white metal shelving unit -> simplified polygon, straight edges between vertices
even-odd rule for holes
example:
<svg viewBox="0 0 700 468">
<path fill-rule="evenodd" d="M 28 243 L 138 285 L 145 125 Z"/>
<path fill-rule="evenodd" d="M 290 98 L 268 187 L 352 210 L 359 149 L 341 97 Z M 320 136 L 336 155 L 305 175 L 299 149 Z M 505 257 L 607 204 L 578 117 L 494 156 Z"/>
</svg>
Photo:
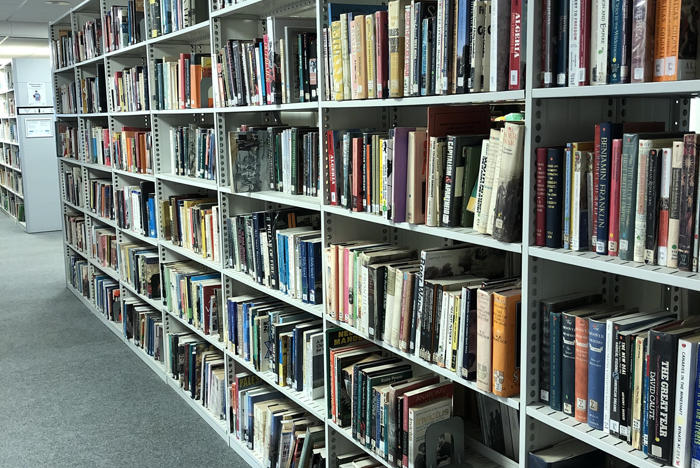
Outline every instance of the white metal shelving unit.
<svg viewBox="0 0 700 468">
<path fill-rule="evenodd" d="M 534 148 L 592 137 L 593 124 L 609 120 L 664 120 L 671 129 L 688 130 L 689 97 L 700 94 L 700 81 L 609 85 L 593 87 L 539 89 L 540 4 L 528 2 L 526 47 L 527 77 L 525 90 L 473 94 L 339 102 L 326 101 L 262 106 L 128 112 L 112 112 L 84 115 L 57 105 L 56 119 L 73 124 L 80 130 L 80 159 L 59 158 L 60 168 L 81 167 L 85 195 L 89 173 L 110 173 L 115 187 L 140 180 L 155 181 L 157 200 L 175 193 L 208 193 L 218 198 L 222 216 L 292 205 L 321 213 L 324 244 L 368 236 L 420 248 L 463 242 L 508 252 L 513 270 L 523 275 L 523 303 L 527 312 L 520 329 L 521 383 L 519 397 L 503 399 L 485 394 L 520 412 L 518 463 L 473 440 L 467 443 L 470 460 L 482 466 L 525 466 L 528 452 L 549 445 L 565 437 L 575 437 L 635 466 L 648 468 L 660 466 L 621 441 L 573 420 L 539 402 L 539 351 L 540 321 L 537 305 L 541 298 L 584 289 L 599 289 L 609 302 L 649 308 L 663 307 L 686 311 L 700 289 L 699 274 L 642 265 L 587 253 L 532 247 L 534 236 Z M 443 104 L 521 105 L 526 115 L 522 241 L 504 244 L 470 229 L 431 227 L 390 222 L 381 217 L 324 205 L 323 197 L 292 196 L 277 192 L 234 193 L 230 186 L 225 133 L 240 124 L 263 123 L 277 118 L 288 124 L 317 126 L 321 133 L 328 129 L 363 127 L 388 128 L 395 125 L 425 124 L 425 106 Z M 86 163 L 82 134 L 87 119 L 100 119 L 113 131 L 126 124 L 152 128 L 155 148 L 169 126 L 204 121 L 215 124 L 217 134 L 218 172 L 216 182 L 168 174 L 168 154 L 154 153 L 154 174 L 137 174 Z M 229 37 L 256 37 L 262 34 L 267 15 L 316 17 L 319 31 L 327 14 L 328 0 L 247 0 L 218 11 L 210 11 L 210 19 L 197 25 L 73 65 L 54 70 L 53 83 L 55 90 L 62 84 L 79 81 L 83 68 L 102 63 L 107 77 L 126 63 L 147 66 L 151 82 L 154 59 L 163 55 L 165 49 L 196 53 L 216 51 Z M 225 298 L 246 291 L 260 291 L 322 318 L 324 329 L 338 326 L 369 339 L 351 326 L 325 316 L 323 307 L 306 304 L 258 284 L 248 276 L 165 241 L 125 230 L 65 200 L 65 187 L 61 187 L 64 213 L 84 213 L 88 222 L 109 226 L 116 230 L 119 243 L 137 242 L 157 248 L 162 262 L 187 258 L 221 274 Z M 240 369 L 255 373 L 274 386 L 273 375 L 256 372 L 252 364 L 229 352 L 217 338 L 203 333 L 167 311 L 160 300 L 148 299 L 121 280 L 122 295 L 137 297 L 162 313 L 165 331 L 190 329 L 224 353 L 229 379 Z M 264 462 L 228 431 L 230 421 L 221 421 L 184 393 L 160 365 L 148 364 L 179 394 L 252 466 L 264 466 Z M 103 12 L 112 0 L 86 0 L 50 25 L 50 38 L 55 38 L 59 29 L 76 29 L 78 15 Z M 326 419 L 327 461 L 333 465 L 333 456 L 354 446 L 366 450 L 343 429 Z M 485 393 L 453 373 L 374 340 L 387 351 L 458 383 L 465 391 Z M 322 420 L 325 416 L 325 400 L 308 401 L 296 391 L 282 389 L 283 394 Z M 91 247 L 82 254 L 66 244 L 66 254 L 87 257 L 93 270 L 115 275 L 90 258 Z M 94 312 L 96 306 L 68 286 Z M 147 362 L 152 358 L 130 345 Z M 108 322 L 109 328 L 121 336 L 117 328 Z M 158 215 L 159 233 L 164 228 Z M 317 56 L 322 57 L 320 40 Z"/>
</svg>

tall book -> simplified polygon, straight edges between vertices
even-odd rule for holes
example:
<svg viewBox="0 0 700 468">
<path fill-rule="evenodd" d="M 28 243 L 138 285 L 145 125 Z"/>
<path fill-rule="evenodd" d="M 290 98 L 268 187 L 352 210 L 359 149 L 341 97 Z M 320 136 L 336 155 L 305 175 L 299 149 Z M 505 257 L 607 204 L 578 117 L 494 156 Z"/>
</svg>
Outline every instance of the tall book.
<svg viewBox="0 0 700 468">
<path fill-rule="evenodd" d="M 635 240 L 634 234 L 635 232 L 634 222 L 635 223 L 637 185 L 639 138 L 637 134 L 631 133 L 625 133 L 623 136 L 622 151 L 621 172 L 620 191 L 621 195 L 620 200 L 619 245 L 619 258 L 622 260 L 634 260 Z"/>
<path fill-rule="evenodd" d="M 510 397 L 519 394 L 519 340 L 517 339 L 519 331 L 519 316 L 521 293 L 520 288 L 508 291 L 500 292 L 493 295 L 493 320 L 492 331 L 493 335 L 492 360 L 492 390 L 495 395 L 503 397 Z"/>
<path fill-rule="evenodd" d="M 661 152 L 661 162 L 659 192 L 659 207 L 657 237 L 657 262 L 659 265 L 666 266 L 668 262 L 668 251 L 670 200 L 672 163 L 672 148 L 664 148 L 660 150 Z"/>
<path fill-rule="evenodd" d="M 612 157 L 612 143 L 614 139 L 619 138 L 621 131 L 621 125 L 607 122 L 600 124 L 600 139 L 596 144 L 600 147 L 598 159 L 597 211 L 596 220 L 596 253 L 603 255 L 608 254 L 609 223 L 610 195 L 610 188 L 611 184 L 610 177 Z"/>
<path fill-rule="evenodd" d="M 545 215 L 546 222 L 545 231 L 545 246 L 553 248 L 562 248 L 562 213 L 563 161 L 564 149 L 558 148 L 547 148 L 546 204 Z"/>
<path fill-rule="evenodd" d="M 678 339 L 676 376 L 677 380 L 675 390 L 674 437 L 673 452 L 673 466 L 690 466 L 691 458 L 691 447 L 694 443 L 691 439 L 695 398 L 697 373 L 698 347 L 700 343 L 700 336 L 696 335 Z"/>
<path fill-rule="evenodd" d="M 690 271 L 693 263 L 692 255 L 693 249 L 693 220 L 695 213 L 696 175 L 698 162 L 698 144 L 700 141 L 700 135 L 694 134 L 686 134 L 683 139 L 684 148 L 683 157 L 683 165 L 680 196 L 681 203 L 680 210 L 680 223 L 678 249 L 678 268 L 685 271 Z"/>
<path fill-rule="evenodd" d="M 672 146 L 670 185 L 669 203 L 667 253 L 667 260 L 666 265 L 670 268 L 678 268 L 678 245 L 680 229 L 681 191 L 683 164 L 684 143 L 681 141 L 675 141 Z"/>
</svg>

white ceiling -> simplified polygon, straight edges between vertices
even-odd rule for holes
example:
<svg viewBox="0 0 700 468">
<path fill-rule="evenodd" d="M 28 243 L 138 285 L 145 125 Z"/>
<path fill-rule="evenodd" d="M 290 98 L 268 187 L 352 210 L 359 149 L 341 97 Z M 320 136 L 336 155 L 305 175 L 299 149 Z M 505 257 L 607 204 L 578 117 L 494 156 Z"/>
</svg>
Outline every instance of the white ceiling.
<svg viewBox="0 0 700 468">
<path fill-rule="evenodd" d="M 78 4 L 82 0 L 64 0 L 69 5 L 61 5 L 49 4 L 44 0 L 0 0 L 0 21 L 15 21 L 30 22 L 47 23 L 57 18 L 66 12 L 70 8 Z"/>
</svg>

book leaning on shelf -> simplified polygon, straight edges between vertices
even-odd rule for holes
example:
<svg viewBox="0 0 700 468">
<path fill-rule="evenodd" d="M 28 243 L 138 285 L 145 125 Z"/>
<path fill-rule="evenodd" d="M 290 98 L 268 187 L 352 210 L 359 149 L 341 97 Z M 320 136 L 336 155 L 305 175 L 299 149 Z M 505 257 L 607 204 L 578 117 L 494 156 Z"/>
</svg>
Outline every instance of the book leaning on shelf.
<svg viewBox="0 0 700 468">
<path fill-rule="evenodd" d="M 204 258 L 216 262 L 220 262 L 219 233 L 219 207 L 216 199 L 194 194 L 190 195 L 174 195 L 159 201 L 160 207 L 161 222 L 166 232 L 160 233 L 161 238 L 175 245 L 192 251 L 200 255 Z"/>
<path fill-rule="evenodd" d="M 418 255 L 412 250 L 384 243 L 354 241 L 330 245 L 325 252 L 328 271 L 326 312 L 332 319 L 347 323 L 368 336 L 400 351 L 413 354 L 468 380 L 475 380 L 480 389 L 505 397 L 518 395 L 519 369 L 517 332 L 520 314 L 520 288 L 518 278 L 503 278 L 506 255 L 480 247 L 461 245 L 448 248 L 425 249 Z"/>
<path fill-rule="evenodd" d="M 88 206 L 86 207 L 99 216 L 112 220 L 116 217 L 114 216 L 113 197 L 113 189 L 111 179 L 89 179 L 89 199 L 87 200 Z"/>
<path fill-rule="evenodd" d="M 328 18 L 324 25 L 322 43 L 327 100 L 388 98 L 524 89 L 524 59 L 522 55 L 525 27 L 523 2 L 498 0 L 460 0 L 411 2 L 392 0 L 385 6 L 334 4 L 328 4 Z"/>
<path fill-rule="evenodd" d="M 325 466 L 325 452 L 321 449 L 325 448 L 324 424 L 281 395 L 278 391 L 262 382 L 257 376 L 243 372 L 235 375 L 230 388 L 230 405 L 229 410 L 232 434 L 251 450 L 256 457 L 272 468 L 288 466 Z"/>
<path fill-rule="evenodd" d="M 170 145 L 171 167 L 173 174 L 215 181 L 216 177 L 215 138 L 215 132 L 213 127 L 201 127 L 191 123 L 188 127 L 170 127 Z"/>
<path fill-rule="evenodd" d="M 83 257 L 76 255 L 71 252 L 69 256 L 68 266 L 69 268 L 69 281 L 72 287 L 76 289 L 83 297 L 90 299 L 91 288 L 90 287 L 90 265 Z"/>
<path fill-rule="evenodd" d="M 155 81 L 152 90 L 154 104 L 157 110 L 165 110 L 213 107 L 212 68 L 212 62 L 210 54 L 198 54 L 180 53 L 178 57 L 164 57 L 155 59 L 154 77 Z"/>
<path fill-rule="evenodd" d="M 170 365 L 168 372 L 175 380 L 179 381 L 181 389 L 205 408 L 218 420 L 226 420 L 226 378 L 224 364 L 224 356 L 210 345 L 197 336 L 188 332 L 167 333 L 169 357 L 167 361 Z"/>
<path fill-rule="evenodd" d="M 138 43 L 146 39 L 145 23 L 144 0 L 128 0 L 126 6 L 110 6 L 105 13 L 104 21 L 105 29 L 105 43 L 107 52 L 118 50 Z"/>
<path fill-rule="evenodd" d="M 51 45 L 52 61 L 54 69 L 63 68 L 74 64 L 75 60 L 73 40 L 73 37 L 70 29 L 59 29 L 55 34 L 57 35 L 57 39 L 51 40 Z"/>
<path fill-rule="evenodd" d="M 87 113 L 98 113 L 107 111 L 107 104 L 105 90 L 105 73 L 103 64 L 97 64 L 97 76 L 80 78 L 80 83 L 81 103 L 80 112 L 84 114 Z"/>
<path fill-rule="evenodd" d="M 696 457 L 692 441 L 699 433 L 695 408 L 700 398 L 697 386 L 698 348 L 700 341 L 700 324 L 696 319 L 678 320 L 675 312 L 661 311 L 640 312 L 636 309 L 602 304 L 600 294 L 580 293 L 542 300 L 540 310 L 545 334 L 541 346 L 545 359 L 540 361 L 540 371 L 547 379 L 541 379 L 541 399 L 551 407 L 623 441 L 662 463 L 688 467 Z"/>
<path fill-rule="evenodd" d="M 578 0 L 567 1 L 545 0 L 542 5 L 541 78 L 543 87 L 597 85 L 695 79 L 698 73 L 696 52 L 698 43 L 698 30 L 693 21 L 686 21 L 697 7 L 694 2 L 688 0 L 673 3 L 667 0 L 611 1 L 593 0 L 589 2 Z"/>
<path fill-rule="evenodd" d="M 288 18 L 266 17 L 266 33 L 263 37 L 248 41 L 233 39 L 227 40 L 222 48 L 217 52 L 215 68 L 219 105 L 223 107 L 254 105 L 270 105 L 317 101 L 317 95 L 319 70 L 316 52 L 316 33 L 315 20 L 311 18 Z"/>
<path fill-rule="evenodd" d="M 318 131 L 309 127 L 296 127 L 274 126 L 265 127 L 249 126 L 242 126 L 236 130 L 228 133 L 229 166 L 231 173 L 231 187 L 234 192 L 253 192 L 265 190 L 272 190 L 295 195 L 317 196 L 319 188 Z"/>
<path fill-rule="evenodd" d="M 59 96 L 60 108 L 59 107 L 60 113 L 70 114 L 71 113 L 76 113 L 76 103 L 77 103 L 75 87 L 75 83 L 71 81 L 70 83 L 59 85 L 58 92 Z"/>
<path fill-rule="evenodd" d="M 157 239 L 156 211 L 155 196 L 155 187 L 153 182 L 141 181 L 138 185 L 121 187 L 115 194 L 116 210 L 116 218 L 118 226 L 122 229 L 129 230 L 138 234 Z"/>
<path fill-rule="evenodd" d="M 73 32 L 74 55 L 76 58 L 76 62 L 80 62 L 98 57 L 102 54 L 102 23 L 100 18 L 86 21 L 81 25 L 79 30 Z"/>
<path fill-rule="evenodd" d="M 223 316 L 224 336 L 224 346 L 242 359 L 251 363 L 258 372 L 271 372 L 277 385 L 301 392 L 310 400 L 323 398 L 323 332 L 321 320 L 278 300 L 263 296 L 244 295 L 226 298 L 226 310 Z"/>
<path fill-rule="evenodd" d="M 396 127 L 387 132 L 362 130 L 326 131 L 328 193 L 326 199 L 327 204 L 346 207 L 353 211 L 373 213 L 395 222 L 447 227 L 470 227 L 482 234 L 491 234 L 495 239 L 507 242 L 518 242 L 521 236 L 522 204 L 522 182 L 524 125 L 507 121 L 502 129 L 489 129 L 488 110 L 480 106 L 428 107 L 428 127 Z"/>
<path fill-rule="evenodd" d="M 145 305 L 135 298 L 131 297 L 121 298 L 121 312 L 122 330 L 124 337 L 156 360 L 162 364 L 165 360 L 164 343 L 164 330 L 161 312 L 155 310 L 150 307 Z"/>
<path fill-rule="evenodd" d="M 320 304 L 322 299 L 321 250 L 320 217 L 318 212 L 295 209 L 284 209 L 273 211 L 264 211 L 224 218 L 225 228 L 224 241 L 228 247 L 229 256 L 226 260 L 226 266 L 250 276 L 258 283 L 280 291 L 289 296 L 305 303 Z"/>
<path fill-rule="evenodd" d="M 87 247 L 86 238 L 86 234 L 85 217 L 82 215 L 64 214 L 65 234 L 65 238 L 67 243 L 80 252 L 85 253 Z"/>
<path fill-rule="evenodd" d="M 698 234 L 700 227 L 697 198 L 698 156 L 698 138 L 696 134 L 668 133 L 633 133 L 632 127 L 650 124 L 636 123 L 622 124 L 603 123 L 596 125 L 594 142 L 569 142 L 566 147 L 538 148 L 536 152 L 537 205 L 535 245 L 576 250 L 591 250 L 600 255 L 616 256 L 623 260 L 680 269 L 686 271 L 698 271 Z"/>
<path fill-rule="evenodd" d="M 148 0 L 150 33 L 149 37 L 154 38 L 180 30 L 187 27 L 193 26 L 208 19 L 208 2 L 204 0 L 192 0 L 188 2 L 184 2 L 176 0 Z"/>
<path fill-rule="evenodd" d="M 87 162 L 107 166 L 112 166 L 112 162 L 109 129 L 95 124 L 90 120 L 85 121 L 84 137 L 85 141 L 85 147 L 87 151 L 86 158 Z"/>
<path fill-rule="evenodd" d="M 97 308 L 105 317 L 108 321 L 121 322 L 121 304 L 120 291 L 118 282 L 107 276 L 100 275 L 94 277 L 93 281 L 95 290 L 95 304 Z"/>
<path fill-rule="evenodd" d="M 112 104 L 112 112 L 136 112 L 149 110 L 149 89 L 146 66 L 135 66 L 121 71 L 115 71 L 113 75 L 110 79 L 107 91 Z"/>
<path fill-rule="evenodd" d="M 93 224 L 91 227 L 91 235 L 92 257 L 100 264 L 118 271 L 117 240 L 116 234 L 113 229 L 101 227 L 99 225 Z"/>
<path fill-rule="evenodd" d="M 153 158 L 152 135 L 150 128 L 122 127 L 120 131 L 114 131 L 111 135 L 111 145 L 115 168 L 125 171 L 144 174 L 153 174 Z"/>
<path fill-rule="evenodd" d="M 81 167 L 75 166 L 70 166 L 68 167 L 64 167 L 63 176 L 63 184 L 66 200 L 70 203 L 79 207 L 83 207 L 82 198 L 83 193 L 82 184 L 82 171 Z"/>
<path fill-rule="evenodd" d="M 161 286 L 161 274 L 159 266 L 159 258 L 157 249 L 133 243 L 123 243 L 119 245 L 119 256 L 122 267 L 121 272 L 121 280 L 128 284 L 142 296 L 151 299 L 159 299 L 161 296 L 160 284 Z"/>
<path fill-rule="evenodd" d="M 21 169 L 21 161 L 19 153 L 19 148 L 13 145 L 8 145 L 10 146 L 6 146 L 0 150 L 0 162 L 4 164 L 8 165 L 19 170 Z M 71 141 L 63 140 L 62 142 L 69 146 L 65 149 L 66 153 L 74 149 L 75 142 Z M 63 154 L 63 149 L 59 148 L 62 152 L 58 154 Z"/>
</svg>

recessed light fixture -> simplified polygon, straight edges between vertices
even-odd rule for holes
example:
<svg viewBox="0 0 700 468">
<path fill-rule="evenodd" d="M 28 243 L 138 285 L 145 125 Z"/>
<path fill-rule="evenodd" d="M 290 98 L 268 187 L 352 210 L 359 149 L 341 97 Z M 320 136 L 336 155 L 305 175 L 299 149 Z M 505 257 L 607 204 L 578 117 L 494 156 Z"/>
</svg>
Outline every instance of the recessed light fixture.
<svg viewBox="0 0 700 468">
<path fill-rule="evenodd" d="M 65 6 L 69 6 L 70 4 L 69 2 L 62 0 L 45 0 L 45 3 L 49 5 Z"/>
</svg>

